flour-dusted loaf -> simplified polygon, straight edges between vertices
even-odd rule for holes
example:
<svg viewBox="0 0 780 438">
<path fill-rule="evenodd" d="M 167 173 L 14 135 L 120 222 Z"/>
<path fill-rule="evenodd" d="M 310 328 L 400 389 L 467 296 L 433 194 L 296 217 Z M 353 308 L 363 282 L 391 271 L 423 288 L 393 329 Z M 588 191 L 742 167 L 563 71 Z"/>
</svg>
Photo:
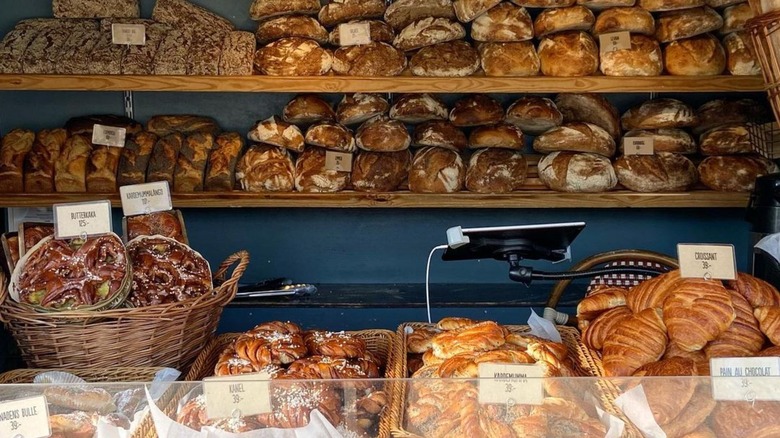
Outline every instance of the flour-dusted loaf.
<svg viewBox="0 0 780 438">
<path fill-rule="evenodd" d="M 160 23 L 150 23 L 145 26 L 146 40 L 146 44 L 142 45 L 130 45 L 124 55 L 122 62 L 122 74 L 133 75 L 151 75 L 154 71 L 154 60 L 159 46 L 162 41 L 169 30 L 170 26 Z"/>
<path fill-rule="evenodd" d="M 206 168 L 211 150 L 216 146 L 215 142 L 215 138 L 212 134 L 204 133 L 196 133 L 187 136 L 183 143 L 179 153 L 175 169 L 173 190 L 176 192 L 198 192 L 203 191 Z"/>
<path fill-rule="evenodd" d="M 402 183 L 407 179 L 411 162 L 412 154 L 407 150 L 389 153 L 360 151 L 354 160 L 351 178 L 354 189 L 363 192 L 388 192 L 397 190 Z"/>
<path fill-rule="evenodd" d="M 671 42 L 664 48 L 664 62 L 667 72 L 672 75 L 695 76 L 713 76 L 721 74 L 726 68 L 726 58 L 724 49 L 719 40 L 711 34 L 705 34 L 699 36 Z"/>
<path fill-rule="evenodd" d="M 557 32 L 574 30 L 581 31 L 589 31 L 595 22 L 595 17 L 592 11 L 584 6 L 576 5 L 563 8 L 546 9 L 539 13 L 534 21 L 533 28 L 536 37 L 540 38 L 549 34 Z"/>
<path fill-rule="evenodd" d="M 692 130 L 694 134 L 699 134 L 721 125 L 732 124 L 739 124 L 751 122 L 763 123 L 770 120 L 771 116 L 765 103 L 761 103 L 753 99 L 747 98 L 740 99 L 730 98 L 717 98 L 703 104 L 696 109 L 698 124 L 694 125 Z"/>
<path fill-rule="evenodd" d="M 691 160 L 682 155 L 665 152 L 658 152 L 653 155 L 636 155 L 622 156 L 615 161 L 614 168 L 620 184 L 630 190 L 640 192 L 678 192 L 688 190 L 697 180 L 697 172 L 696 167 Z"/>
<path fill-rule="evenodd" d="M 526 9 L 508 2 L 503 2 L 476 18 L 471 25 L 471 36 L 474 41 L 487 42 L 507 42 L 524 41 L 532 39 L 534 35 L 534 26 L 530 15 Z"/>
<path fill-rule="evenodd" d="M 195 115 L 156 115 L 149 119 L 147 123 L 147 130 L 161 137 L 174 133 L 181 133 L 185 135 L 198 132 L 209 133 L 216 136 L 221 130 L 216 121 L 210 117 Z"/>
<path fill-rule="evenodd" d="M 459 77 L 468 76 L 476 72 L 480 65 L 479 53 L 468 43 L 464 41 L 457 40 L 426 47 L 423 48 L 413 55 L 409 62 L 412 75 L 419 76 L 450 77 Z"/>
<path fill-rule="evenodd" d="M 432 120 L 447 120 L 449 111 L 446 105 L 435 94 L 422 93 L 424 94 L 405 94 L 399 97 L 393 104 L 389 111 L 390 117 L 401 122 L 414 124 Z"/>
<path fill-rule="evenodd" d="M 235 170 L 239 158 L 244 148 L 244 144 L 243 136 L 235 132 L 227 132 L 219 135 L 215 141 L 216 145 L 209 156 L 204 183 L 204 189 L 207 191 L 232 191 L 236 185 Z"/>
<path fill-rule="evenodd" d="M 158 75 L 187 75 L 187 60 L 189 52 L 190 39 L 188 31 L 176 29 L 170 29 L 163 38 L 157 50 L 153 63 L 153 74 Z"/>
<path fill-rule="evenodd" d="M 411 143 L 411 137 L 405 125 L 400 121 L 392 119 L 385 115 L 380 115 L 366 121 L 359 127 L 355 135 L 356 143 L 357 147 L 363 150 L 378 152 L 394 152 L 408 149 Z"/>
<path fill-rule="evenodd" d="M 466 32 L 463 26 L 456 21 L 445 18 L 427 18 L 413 22 L 400 31 L 393 41 L 393 45 L 401 50 L 410 51 L 444 42 L 462 39 L 466 36 Z"/>
<path fill-rule="evenodd" d="M 160 136 L 153 149 L 146 172 L 146 182 L 168 181 L 169 187 L 173 187 L 175 169 L 177 160 L 185 138 L 181 133 L 177 132 L 163 136 Z"/>
<path fill-rule="evenodd" d="M 362 123 L 371 118 L 385 113 L 390 109 L 390 105 L 385 98 L 377 94 L 358 93 L 352 94 L 345 94 L 339 103 L 336 109 L 336 120 L 343 125 L 355 125 Z"/>
<path fill-rule="evenodd" d="M 570 77 L 591 75 L 597 71 L 599 66 L 599 52 L 596 42 L 588 33 L 580 31 L 567 31 L 548 35 L 541 39 L 538 48 L 542 74 L 549 76 L 557 76 Z"/>
<path fill-rule="evenodd" d="M 548 98 L 537 96 L 523 96 L 511 104 L 506 113 L 506 122 L 516 125 L 525 133 L 533 135 L 539 135 L 550 129 L 560 125 L 563 121 L 563 115 L 554 102 Z"/>
<path fill-rule="evenodd" d="M 231 22 L 225 18 L 218 15 L 202 7 L 196 5 L 186 0 L 156 0 L 152 15 L 153 20 L 170 25 L 173 29 L 186 30 L 198 33 L 206 33 L 221 38 L 228 32 L 235 30 Z"/>
<path fill-rule="evenodd" d="M 469 127 L 494 124 L 503 120 L 504 116 L 504 111 L 502 105 L 496 99 L 484 94 L 471 94 L 457 101 L 450 112 L 449 119 L 455 126 L 462 127 Z"/>
<path fill-rule="evenodd" d="M 364 19 L 377 19 L 383 17 L 386 8 L 384 0 L 332 0 L 321 8 L 318 15 L 319 21 L 325 26 L 330 27 L 353 20 Z"/>
<path fill-rule="evenodd" d="M 660 46 L 656 40 L 651 37 L 639 34 L 630 36 L 630 48 L 611 51 L 601 53 L 600 65 L 600 69 L 603 74 L 609 76 L 657 76 L 661 74 L 663 70 L 663 55 Z"/>
<path fill-rule="evenodd" d="M 421 193 L 452 193 L 460 191 L 464 185 L 466 169 L 460 154 L 449 149 L 434 147 L 427 147 L 419 150 L 415 153 L 409 173 L 409 187 L 412 192 Z"/>
<path fill-rule="evenodd" d="M 311 94 L 298 95 L 286 104 L 284 108 L 282 117 L 284 121 L 299 125 L 309 125 L 320 121 L 331 120 L 335 120 L 336 116 L 335 112 L 329 103 L 323 99 L 319 95 Z"/>
<path fill-rule="evenodd" d="M 57 192 L 86 192 L 86 170 L 92 147 L 90 141 L 87 137 L 79 135 L 75 135 L 68 138 L 58 158 L 55 163 L 55 174 L 54 176 L 55 188 Z"/>
<path fill-rule="evenodd" d="M 650 100 L 644 102 L 627 110 L 621 117 L 621 121 L 623 128 L 627 130 L 640 129 L 679 128 L 694 126 L 699 122 L 695 112 L 689 105 L 679 100 L 670 98 L 658 98 Z"/>
<path fill-rule="evenodd" d="M 699 165 L 698 169 L 701 182 L 711 189 L 719 191 L 747 192 L 752 191 L 755 185 L 755 179 L 761 176 L 779 171 L 778 167 L 770 160 L 758 155 L 728 155 L 726 156 L 713 156 L 705 158 Z"/>
<path fill-rule="evenodd" d="M 425 18 L 445 18 L 454 19 L 456 18 L 452 3 L 452 0 L 399 0 L 393 2 L 388 5 L 384 15 L 384 20 L 396 30 L 401 30 L 413 22 Z"/>
<path fill-rule="evenodd" d="M 407 58 L 402 51 L 384 42 L 372 42 L 364 45 L 347 46 L 337 49 L 333 55 L 332 69 L 337 75 L 372 77 L 381 76 L 397 76 L 406 68 Z"/>
<path fill-rule="evenodd" d="M 331 193 L 341 191 L 349 184 L 350 178 L 350 172 L 344 171 L 330 170 L 326 168 L 327 150 L 316 147 L 310 147 L 297 157 L 295 168 L 295 184 L 296 190 L 300 192 L 317 193 Z"/>
<path fill-rule="evenodd" d="M 234 31 L 227 34 L 224 39 L 219 62 L 219 75 L 228 76 L 250 76 L 253 72 L 253 63 L 256 47 L 255 37 L 251 32 Z"/>
<path fill-rule="evenodd" d="M 259 21 L 264 21 L 276 17 L 284 15 L 294 15 L 298 14 L 311 15 L 315 15 L 319 12 L 321 5 L 319 0 L 254 0 L 250 6 L 249 15 L 252 20 Z"/>
<path fill-rule="evenodd" d="M 521 151 L 525 148 L 525 138 L 521 129 L 513 124 L 501 122 L 493 125 L 474 127 L 469 136 L 469 146 L 471 149 L 494 148 L 510 149 Z"/>
<path fill-rule="evenodd" d="M 697 144 L 692 135 L 683 129 L 669 128 L 662 128 L 660 129 L 639 129 L 631 130 L 625 133 L 624 137 L 644 137 L 653 139 L 654 147 L 654 152 L 666 152 L 680 154 L 693 154 L 697 152 Z M 620 150 L 622 154 L 624 143 L 620 142 Z"/>
<path fill-rule="evenodd" d="M 215 76 L 219 74 L 219 64 L 224 44 L 224 34 L 214 34 L 212 35 L 197 35 L 192 38 L 189 44 L 189 53 L 187 59 L 187 75 L 193 75 Z"/>
<path fill-rule="evenodd" d="M 311 126 L 306 130 L 305 140 L 306 144 L 317 146 L 340 152 L 356 152 L 356 145 L 354 137 L 351 131 L 343 125 L 328 121 L 324 121 Z"/>
<path fill-rule="evenodd" d="M 116 178 L 120 156 L 123 148 L 98 145 L 94 145 L 87 163 L 86 174 L 86 184 L 87 192 L 92 193 L 114 193 L 118 190 Z"/>
<path fill-rule="evenodd" d="M 262 74 L 277 76 L 320 76 L 329 72 L 332 65 L 332 55 L 313 40 L 296 37 L 291 37 L 275 41 L 258 50 L 255 57 L 255 69 Z"/>
<path fill-rule="evenodd" d="M 554 8 L 562 8 L 572 6 L 576 3 L 576 0 L 511 0 L 514 4 L 528 8 L 541 8 L 545 9 Z"/>
<path fill-rule="evenodd" d="M 725 8 L 722 13 L 723 15 L 723 26 L 719 30 L 719 34 L 724 35 L 745 30 L 747 21 L 753 18 L 754 14 L 749 3 L 745 2 Z"/>
<path fill-rule="evenodd" d="M 158 136 L 148 131 L 142 131 L 127 138 L 118 163 L 117 180 L 117 186 L 140 184 L 146 182 L 146 174 L 148 165 L 151 158 L 154 147 L 158 140 Z"/>
<path fill-rule="evenodd" d="M 5 135 L 0 142 L 0 192 L 15 192 L 20 193 L 24 191 L 24 181 L 23 174 L 25 158 L 32 148 L 36 137 L 35 132 L 22 129 L 14 129 Z"/>
<path fill-rule="evenodd" d="M 34 143 L 24 159 L 23 173 L 24 177 L 24 192 L 31 193 L 55 193 L 54 180 L 54 167 L 67 138 L 67 130 L 60 128 L 59 129 L 45 130 L 39 131 L 36 135 Z M 2 149 L 0 149 L 0 155 L 2 155 Z M 0 168 L 5 167 L 0 164 Z"/>
<path fill-rule="evenodd" d="M 600 94 L 594 93 L 561 93 L 556 96 L 555 103 L 559 111 L 562 113 L 564 122 L 586 122 L 594 124 L 603 128 L 615 139 L 620 138 L 620 121 L 618 112 L 616 107 Z"/>
<path fill-rule="evenodd" d="M 637 6 L 641 7 L 651 12 L 655 12 L 688 9 L 704 6 L 705 4 L 705 0 L 637 0 Z"/>
<path fill-rule="evenodd" d="M 40 32 L 55 21 L 52 19 L 35 19 L 31 20 L 23 20 L 15 25 L 13 29 L 5 35 L 0 43 L 0 73 L 7 74 L 20 74 L 23 72 L 22 63 L 22 59 L 27 48 Z"/>
<path fill-rule="evenodd" d="M 616 148 L 615 140 L 602 128 L 596 125 L 584 122 L 567 122 L 560 126 L 553 128 L 538 136 L 534 139 L 533 146 L 534 150 L 541 153 L 548 153 L 556 151 L 565 151 L 584 152 L 598 154 L 607 157 L 611 157 L 615 154 Z"/>
<path fill-rule="evenodd" d="M 718 30 L 723 26 L 723 19 L 715 10 L 706 6 L 696 8 L 664 12 L 660 13 L 656 22 L 656 31 L 655 36 L 658 41 L 664 43 L 691 37 Z"/>
<path fill-rule="evenodd" d="M 252 192 L 286 192 L 293 191 L 295 186 L 295 167 L 291 155 L 287 149 L 261 144 L 249 147 L 238 163 L 236 169 L 236 179 L 241 190 Z"/>
<path fill-rule="evenodd" d="M 485 12 L 499 4 L 502 0 L 455 0 L 453 3 L 455 13 L 459 21 L 466 23 L 470 22 Z"/>
<path fill-rule="evenodd" d="M 641 34 L 651 36 L 655 35 L 655 20 L 651 13 L 640 7 L 633 7 L 618 7 L 607 9 L 599 13 L 597 17 L 592 31 L 594 35 L 617 32 L 629 32 L 632 34 Z"/>
<path fill-rule="evenodd" d="M 314 17 L 303 15 L 285 15 L 268 20 L 259 24 L 255 33 L 257 41 L 261 46 L 277 40 L 290 37 L 295 37 L 308 38 L 316 41 L 321 44 L 328 43 L 328 32 Z"/>
<path fill-rule="evenodd" d="M 57 74 L 73 75 L 78 74 L 87 74 L 89 71 L 89 64 L 93 62 L 91 55 L 93 49 L 100 39 L 101 34 L 100 30 L 94 29 L 78 29 L 73 31 L 61 48 L 55 68 Z"/>
<path fill-rule="evenodd" d="M 369 37 L 371 42 L 382 42 L 392 44 L 396 35 L 395 32 L 391 26 L 383 21 L 379 20 L 356 20 L 345 23 L 349 25 L 363 25 L 367 24 L 369 27 Z M 341 45 L 341 25 L 335 27 L 330 33 L 328 37 L 328 42 L 333 45 L 337 46 Z"/>
<path fill-rule="evenodd" d="M 522 153 L 504 149 L 484 149 L 475 152 L 470 158 L 466 174 L 465 185 L 467 190 L 478 193 L 508 193 L 518 189 L 524 184 L 527 173 L 527 163 Z"/>
<path fill-rule="evenodd" d="M 514 76 L 518 77 L 527 76 L 534 76 L 539 74 L 541 66 L 540 60 L 533 42 L 529 41 L 520 41 L 522 42 L 486 43 L 480 43 L 479 48 L 482 68 L 486 76 Z"/>
<path fill-rule="evenodd" d="M 108 17 L 131 18 L 140 16 L 140 9 L 139 0 L 52 0 L 52 11 L 55 18 L 103 18 Z"/>
<path fill-rule="evenodd" d="M 542 158 L 538 165 L 539 177 L 546 186 L 553 190 L 567 192 L 573 192 L 594 193 L 608 191 L 615 187 L 618 181 L 612 165 L 609 159 L 601 155 L 589 153 L 580 153 L 566 151 L 562 152 L 554 152 Z"/>
<path fill-rule="evenodd" d="M 304 151 L 304 136 L 300 129 L 295 125 L 286 122 L 277 116 L 270 117 L 270 118 L 257 122 L 249 132 L 247 137 L 252 141 L 269 144 L 299 152 Z"/>
<path fill-rule="evenodd" d="M 584 6 L 594 11 L 601 11 L 613 8 L 634 7 L 636 0 L 576 0 L 576 4 L 579 5 Z"/>
<path fill-rule="evenodd" d="M 723 38 L 723 44 L 726 52 L 727 60 L 727 69 L 731 75 L 761 75 L 761 67 L 754 54 L 755 52 L 751 38 L 747 31 L 738 31 L 730 33 Z"/>
<path fill-rule="evenodd" d="M 750 140 L 748 125 L 743 124 L 730 124 L 728 125 L 722 125 L 711 129 L 701 134 L 699 138 L 699 144 L 700 150 L 703 155 L 721 155 L 742 154 L 753 153 L 753 147 Z"/>
<path fill-rule="evenodd" d="M 455 126 L 451 122 L 444 120 L 433 120 L 416 126 L 413 133 L 412 147 L 429 147 L 427 146 L 447 148 L 457 152 L 463 152 L 468 147 L 468 140 L 464 132 Z"/>
</svg>

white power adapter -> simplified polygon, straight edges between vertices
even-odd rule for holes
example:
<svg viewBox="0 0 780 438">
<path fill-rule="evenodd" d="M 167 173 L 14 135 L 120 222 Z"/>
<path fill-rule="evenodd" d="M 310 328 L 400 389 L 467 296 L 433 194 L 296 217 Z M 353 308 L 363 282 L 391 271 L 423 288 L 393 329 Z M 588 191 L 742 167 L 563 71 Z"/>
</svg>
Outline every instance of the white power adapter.
<svg viewBox="0 0 780 438">
<path fill-rule="evenodd" d="M 460 247 L 469 243 L 470 241 L 469 237 L 463 234 L 462 227 L 458 226 L 447 229 L 446 235 L 447 233 L 448 245 L 449 247 L 454 249 Z"/>
</svg>

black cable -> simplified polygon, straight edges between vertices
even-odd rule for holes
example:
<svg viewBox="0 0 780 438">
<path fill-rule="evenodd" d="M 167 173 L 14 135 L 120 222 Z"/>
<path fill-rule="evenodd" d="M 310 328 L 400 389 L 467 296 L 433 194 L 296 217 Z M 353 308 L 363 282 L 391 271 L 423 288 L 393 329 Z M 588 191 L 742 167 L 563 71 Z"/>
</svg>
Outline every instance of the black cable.
<svg viewBox="0 0 780 438">
<path fill-rule="evenodd" d="M 515 265 L 511 267 L 509 274 L 510 279 L 528 285 L 534 280 L 560 280 L 584 278 L 606 275 L 621 274 L 630 274 L 656 276 L 667 271 L 644 267 L 628 266 L 618 266 L 592 270 L 585 271 L 563 272 L 552 272 L 534 271 L 533 268 Z"/>
</svg>

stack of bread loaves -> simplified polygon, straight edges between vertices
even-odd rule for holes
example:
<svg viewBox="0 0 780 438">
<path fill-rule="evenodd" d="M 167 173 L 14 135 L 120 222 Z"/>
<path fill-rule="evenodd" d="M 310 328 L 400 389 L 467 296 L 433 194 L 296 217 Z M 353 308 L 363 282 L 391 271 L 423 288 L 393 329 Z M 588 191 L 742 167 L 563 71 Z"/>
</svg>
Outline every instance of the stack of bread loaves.
<svg viewBox="0 0 780 438">
<path fill-rule="evenodd" d="M 586 76 L 594 74 L 599 68 L 599 46 L 592 36 L 588 33 L 595 21 L 594 14 L 587 8 L 573 2 L 552 2 L 533 0 L 523 0 L 530 7 L 544 7 L 565 6 L 565 7 L 543 10 L 536 18 L 534 25 L 536 35 L 540 40 L 538 48 L 542 74 L 549 76 Z"/>
<path fill-rule="evenodd" d="M 534 36 L 534 29 L 531 17 L 526 8 L 507 2 L 502 2 L 476 18 L 471 25 L 471 38 L 478 43 L 482 69 L 487 76 L 538 76 L 541 66 L 536 49 L 532 40 Z"/>
<path fill-rule="evenodd" d="M 755 52 L 751 38 L 746 28 L 746 22 L 753 17 L 753 12 L 748 2 L 733 4 L 735 0 L 727 0 L 714 7 L 725 6 L 722 12 L 724 24 L 719 32 L 727 55 L 727 70 L 733 75 L 761 75 L 761 67 L 755 56 Z"/>
</svg>

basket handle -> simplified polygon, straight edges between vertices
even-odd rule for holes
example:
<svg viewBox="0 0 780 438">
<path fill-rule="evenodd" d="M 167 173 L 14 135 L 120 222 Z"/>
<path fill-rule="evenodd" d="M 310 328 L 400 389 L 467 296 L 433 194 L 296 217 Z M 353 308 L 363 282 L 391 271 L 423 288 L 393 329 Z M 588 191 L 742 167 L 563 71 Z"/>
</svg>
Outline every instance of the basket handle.
<svg viewBox="0 0 780 438">
<path fill-rule="evenodd" d="M 221 284 L 218 288 L 219 292 L 226 290 L 230 292 L 227 295 L 231 296 L 227 301 L 231 301 L 237 291 L 238 282 L 246 270 L 250 261 L 250 254 L 245 250 L 241 250 L 231 255 L 224 261 L 222 263 L 217 271 L 214 275 L 214 281 Z M 237 261 L 239 263 L 234 269 L 229 279 L 225 280 L 226 275 L 231 266 L 236 263 Z"/>
</svg>

